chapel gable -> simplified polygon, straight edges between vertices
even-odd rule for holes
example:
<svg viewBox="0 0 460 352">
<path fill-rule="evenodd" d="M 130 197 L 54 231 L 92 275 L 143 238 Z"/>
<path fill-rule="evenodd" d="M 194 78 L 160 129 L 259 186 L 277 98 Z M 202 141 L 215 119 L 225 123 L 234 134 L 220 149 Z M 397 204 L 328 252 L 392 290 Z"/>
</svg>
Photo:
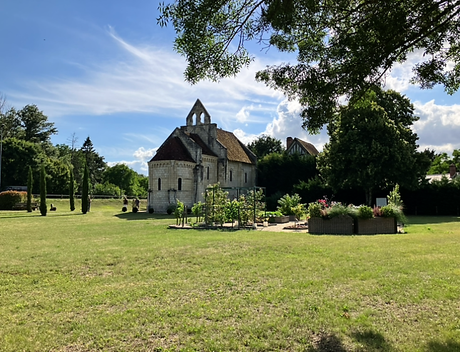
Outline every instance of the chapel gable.
<svg viewBox="0 0 460 352">
<path fill-rule="evenodd" d="M 210 115 L 202 103 L 198 98 L 187 116 L 186 121 L 186 126 L 190 126 L 194 125 L 194 119 L 195 121 L 195 125 L 207 124 L 205 125 L 211 124 L 211 119 Z"/>
</svg>

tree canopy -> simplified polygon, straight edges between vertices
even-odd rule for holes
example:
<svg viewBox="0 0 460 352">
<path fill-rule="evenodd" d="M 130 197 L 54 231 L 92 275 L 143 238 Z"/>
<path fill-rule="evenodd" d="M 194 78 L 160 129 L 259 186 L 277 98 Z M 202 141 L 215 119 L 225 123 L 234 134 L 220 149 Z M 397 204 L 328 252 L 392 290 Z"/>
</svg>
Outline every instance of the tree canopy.
<svg viewBox="0 0 460 352">
<path fill-rule="evenodd" d="M 418 118 L 413 114 L 414 108 L 407 98 L 394 91 L 384 91 L 376 87 L 357 99 L 353 99 L 348 106 L 342 108 L 335 122 L 328 126 L 330 138 L 318 160 L 318 167 L 321 174 L 334 189 L 360 188 L 365 192 L 368 205 L 372 205 L 372 194 L 377 189 L 384 189 L 393 186 L 397 183 L 408 188 L 415 187 L 426 174 L 430 161 L 426 154 L 417 152 L 417 135 L 409 128 Z"/>
<path fill-rule="evenodd" d="M 246 146 L 256 155 L 258 159 L 260 159 L 269 154 L 274 153 L 282 153 L 284 150 L 281 140 L 265 135 L 262 135 L 255 140 Z"/>
<path fill-rule="evenodd" d="M 394 65 L 407 60 L 410 53 L 420 50 L 422 61 L 413 65 L 413 81 L 423 88 L 430 88 L 437 84 L 442 84 L 450 95 L 459 89 L 460 81 L 460 0 L 409 0 L 387 1 L 359 0 L 241 0 L 177 0 L 169 4 L 161 3 L 159 7 L 161 14 L 157 22 L 163 26 L 172 23 L 176 32 L 175 50 L 187 58 L 188 64 L 184 75 L 189 82 L 195 83 L 203 79 L 217 80 L 237 74 L 242 67 L 249 65 L 254 56 L 248 51 L 249 43 L 258 42 L 265 48 L 274 47 L 279 51 L 297 53 L 297 63 L 270 66 L 256 75 L 257 79 L 276 89 L 283 91 L 288 97 L 298 99 L 304 108 L 301 114 L 304 119 L 304 125 L 310 132 L 318 132 L 321 127 L 334 119 L 339 108 L 339 97 L 344 96 L 351 97 L 364 92 L 375 84 L 381 83 Z"/>
</svg>

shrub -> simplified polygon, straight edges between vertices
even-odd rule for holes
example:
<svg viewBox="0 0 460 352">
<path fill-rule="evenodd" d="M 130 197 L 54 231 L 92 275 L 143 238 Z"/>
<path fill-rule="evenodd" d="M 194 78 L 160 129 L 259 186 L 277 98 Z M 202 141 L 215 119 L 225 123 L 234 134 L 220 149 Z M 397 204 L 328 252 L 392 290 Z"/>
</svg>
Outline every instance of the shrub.
<svg viewBox="0 0 460 352">
<path fill-rule="evenodd" d="M 281 212 L 285 215 L 295 215 L 293 207 L 294 208 L 299 205 L 301 201 L 301 197 L 297 194 L 295 194 L 291 197 L 289 194 L 285 194 L 283 197 L 278 200 L 278 202 L 279 206 L 278 206 L 277 210 Z"/>
<path fill-rule="evenodd" d="M 102 195 L 106 195 L 119 197 L 123 194 L 122 193 L 119 187 L 107 181 L 103 183 L 96 184 L 94 188 L 94 193 L 97 194 Z"/>
<path fill-rule="evenodd" d="M 321 203 L 317 202 L 314 202 L 309 204 L 307 212 L 309 217 L 311 218 L 316 217 L 321 217 L 322 215 L 322 211 L 323 207 Z"/>
<path fill-rule="evenodd" d="M 32 196 L 33 179 L 32 170 L 31 166 L 29 166 L 28 170 L 28 174 L 27 193 L 27 210 L 28 212 L 32 212 L 32 202 L 33 194 Z"/>
<path fill-rule="evenodd" d="M 193 215 L 196 217 L 196 222 L 200 222 L 202 217 L 204 213 L 203 208 L 204 210 L 204 203 L 200 202 L 196 203 L 193 205 L 191 210 Z"/>
<path fill-rule="evenodd" d="M 371 207 L 364 205 L 362 205 L 358 208 L 357 213 L 357 217 L 361 219 L 370 219 L 374 217 L 373 209 Z"/>
<path fill-rule="evenodd" d="M 389 205 L 401 208 L 403 208 L 403 201 L 402 201 L 399 189 L 399 185 L 397 183 L 394 188 L 390 193 L 388 197 L 388 203 Z"/>
<path fill-rule="evenodd" d="M 40 212 L 42 216 L 46 216 L 47 212 L 46 197 L 47 192 L 46 189 L 46 174 L 45 169 L 43 164 L 42 163 L 40 174 Z"/>
<path fill-rule="evenodd" d="M 353 217 L 355 216 L 353 208 L 351 207 L 346 206 L 340 203 L 335 203 L 330 207 L 328 208 L 326 213 L 328 218 L 330 218 L 342 216 L 347 215 Z"/>
<path fill-rule="evenodd" d="M 174 212 L 175 212 L 175 211 L 177 207 L 175 204 L 170 204 L 167 208 L 167 214 L 170 215 Z"/>
<path fill-rule="evenodd" d="M 0 210 L 12 210 L 13 206 L 17 203 L 26 202 L 27 198 L 27 192 L 19 191 L 5 191 L 0 193 Z"/>
</svg>

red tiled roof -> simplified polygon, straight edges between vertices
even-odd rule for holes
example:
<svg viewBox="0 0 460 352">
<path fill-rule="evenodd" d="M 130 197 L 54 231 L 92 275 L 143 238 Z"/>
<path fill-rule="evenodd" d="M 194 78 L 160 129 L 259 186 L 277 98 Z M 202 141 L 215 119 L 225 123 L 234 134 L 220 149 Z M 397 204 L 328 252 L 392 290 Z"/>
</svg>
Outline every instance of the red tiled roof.
<svg viewBox="0 0 460 352">
<path fill-rule="evenodd" d="M 157 151 L 155 155 L 151 160 L 152 161 L 173 160 L 195 162 L 185 147 L 179 137 L 171 137 L 166 140 Z"/>
<path fill-rule="evenodd" d="M 232 161 L 236 161 L 250 164 L 254 164 L 253 163 L 245 150 L 244 146 L 242 144 L 233 133 L 219 129 L 217 129 L 217 138 L 220 143 L 227 148 L 227 156 L 228 160 Z"/>
</svg>

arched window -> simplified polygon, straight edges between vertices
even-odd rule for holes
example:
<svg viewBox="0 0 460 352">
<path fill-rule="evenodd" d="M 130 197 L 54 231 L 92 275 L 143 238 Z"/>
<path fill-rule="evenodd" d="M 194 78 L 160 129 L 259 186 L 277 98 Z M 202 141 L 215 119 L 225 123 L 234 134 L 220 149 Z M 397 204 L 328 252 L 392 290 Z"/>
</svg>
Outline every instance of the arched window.
<svg viewBox="0 0 460 352">
<path fill-rule="evenodd" d="M 230 182 L 232 182 L 233 176 L 233 172 L 231 169 L 229 173 Z"/>
<path fill-rule="evenodd" d="M 158 190 L 161 190 L 161 178 L 158 178 Z"/>
<path fill-rule="evenodd" d="M 182 178 L 178 178 L 178 190 L 181 191 L 182 189 Z"/>
</svg>

